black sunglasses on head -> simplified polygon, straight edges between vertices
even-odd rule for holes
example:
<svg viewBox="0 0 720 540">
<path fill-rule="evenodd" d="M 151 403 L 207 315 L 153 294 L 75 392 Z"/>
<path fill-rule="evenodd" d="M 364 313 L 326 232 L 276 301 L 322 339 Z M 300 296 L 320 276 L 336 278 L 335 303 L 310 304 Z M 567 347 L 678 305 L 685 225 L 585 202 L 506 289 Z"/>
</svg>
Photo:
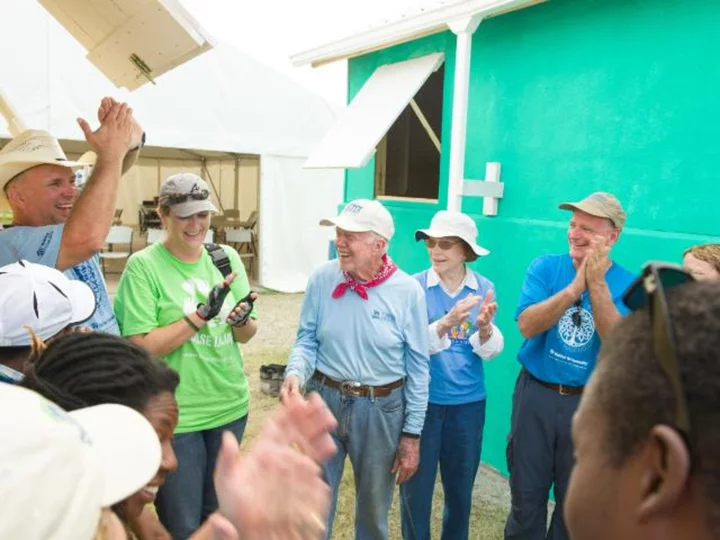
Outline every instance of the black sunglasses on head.
<svg viewBox="0 0 720 540">
<path fill-rule="evenodd" d="M 172 193 L 164 195 L 163 198 L 166 201 L 171 204 L 179 204 L 185 202 L 189 199 L 194 200 L 207 200 L 210 194 L 208 190 L 195 190 L 188 193 Z"/>
<path fill-rule="evenodd" d="M 670 315 L 665 291 L 672 288 L 694 281 L 693 277 L 679 266 L 666 263 L 652 262 L 644 266 L 642 274 L 629 286 L 623 297 L 623 301 L 630 310 L 635 311 L 647 305 L 653 334 L 654 352 L 656 357 L 672 386 L 676 405 L 676 426 L 687 437 L 690 432 L 690 421 L 685 390 L 683 385 L 677 353 L 675 334 Z"/>
</svg>

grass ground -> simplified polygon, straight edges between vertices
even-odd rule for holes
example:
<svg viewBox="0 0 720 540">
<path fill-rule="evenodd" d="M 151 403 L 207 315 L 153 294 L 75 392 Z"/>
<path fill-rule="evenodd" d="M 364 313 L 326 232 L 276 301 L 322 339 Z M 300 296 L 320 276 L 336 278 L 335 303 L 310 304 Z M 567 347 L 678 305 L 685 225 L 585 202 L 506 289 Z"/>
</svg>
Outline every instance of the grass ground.
<svg viewBox="0 0 720 540">
<path fill-rule="evenodd" d="M 260 311 L 260 329 L 257 336 L 244 348 L 245 369 L 251 385 L 252 399 L 249 419 L 243 446 L 248 445 L 259 432 L 264 422 L 277 406 L 277 399 L 265 395 L 260 392 L 259 370 L 261 365 L 273 363 L 285 364 L 293 341 L 300 307 L 301 295 L 264 294 L 257 304 Z M 501 539 L 509 502 L 506 480 L 490 470 L 482 469 L 477 480 L 475 490 L 475 501 L 471 518 L 470 538 L 482 540 Z M 334 526 L 333 538 L 340 540 L 354 539 L 354 482 L 351 468 L 348 463 L 346 467 L 339 498 L 338 509 Z M 434 538 L 440 538 L 443 498 L 441 486 L 438 482 L 435 494 L 432 521 Z M 390 515 L 390 539 L 400 538 L 399 498 L 396 492 Z"/>
</svg>

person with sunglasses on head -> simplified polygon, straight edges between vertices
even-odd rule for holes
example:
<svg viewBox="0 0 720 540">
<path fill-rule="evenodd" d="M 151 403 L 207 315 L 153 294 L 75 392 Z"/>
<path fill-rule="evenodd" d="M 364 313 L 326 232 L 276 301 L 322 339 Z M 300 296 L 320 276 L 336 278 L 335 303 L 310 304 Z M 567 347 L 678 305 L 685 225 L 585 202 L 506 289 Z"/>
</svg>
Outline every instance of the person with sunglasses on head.
<svg viewBox="0 0 720 540">
<path fill-rule="evenodd" d="M 224 277 L 204 243 L 215 207 L 210 200 L 208 185 L 195 174 L 185 172 L 170 176 L 161 184 L 158 211 L 167 232 L 165 240 L 149 246 L 131 256 L 119 283 L 114 307 L 122 334 L 166 362 L 180 374 L 180 383 L 176 394 L 179 407 L 179 423 L 172 442 L 178 461 L 178 471 L 170 474 L 158 493 L 156 504 L 160 520 L 174 538 L 188 538 L 217 508 L 217 498 L 213 486 L 212 477 L 223 431 L 230 431 L 241 442 L 246 424 L 249 405 L 249 385 L 244 371 L 242 353 L 237 343 L 247 343 L 258 330 L 252 303 L 258 296 L 250 290 L 244 267 L 237 252 L 229 246 L 219 246 L 233 272 Z"/>
<path fill-rule="evenodd" d="M 486 406 L 486 392 L 482 360 L 490 360 L 499 354 L 505 345 L 503 335 L 493 321 L 497 309 L 494 284 L 468 267 L 467 263 L 489 254 L 488 250 L 477 244 L 477 227 L 472 218 L 459 212 L 440 211 L 433 217 L 429 228 L 415 231 L 416 241 L 424 240 L 431 263 L 431 268 L 414 276 L 425 291 L 429 321 L 430 365 L 429 399 L 420 445 L 420 462 L 417 473 L 401 486 L 401 518 L 403 537 L 409 540 L 429 540 L 433 496 L 439 464 L 445 502 L 443 515 L 442 538 L 468 539 L 473 487 L 480 461 Z"/>
<path fill-rule="evenodd" d="M 525 340 L 518 354 L 518 360 L 522 367 L 516 383 L 512 401 L 511 429 L 507 445 L 507 456 L 512 502 L 505 529 L 505 539 L 545 539 L 563 540 L 568 538 L 563 519 L 563 505 L 573 463 L 573 446 L 570 433 L 571 418 L 577 407 L 585 385 L 594 368 L 601 341 L 606 339 L 611 329 L 628 310 L 622 303 L 622 295 L 635 277 L 611 259 L 610 252 L 619 238 L 627 216 L 616 197 L 606 192 L 594 192 L 579 202 L 562 203 L 558 208 L 572 212 L 567 233 L 569 253 L 540 256 L 531 263 L 524 280 L 516 313 L 519 329 Z M 547 503 L 552 486 L 556 503 L 549 530 L 547 526 Z"/>
<path fill-rule="evenodd" d="M 720 244 L 709 243 L 694 246 L 686 250 L 683 255 L 683 268 L 691 274 L 697 280 L 720 281 Z"/>
<path fill-rule="evenodd" d="M 720 362 L 720 283 L 708 281 L 693 282 L 693 276 L 674 265 L 650 263 L 624 298 L 632 312 L 614 327 L 608 339 L 603 342 L 595 371 L 589 381 L 573 421 L 576 459 L 565 504 L 566 521 L 572 540 L 707 540 L 720 538 L 720 436 L 718 430 L 720 415 Z"/>
<path fill-rule="evenodd" d="M 136 161 L 145 136 L 130 107 L 111 98 L 103 98 L 98 110 L 99 129 L 93 131 L 85 120 L 77 119 L 88 144 L 97 155 L 95 167 L 80 196 L 75 185 L 75 172 L 86 164 L 68 160 L 56 138 L 46 131 L 28 130 L 16 136 L 0 152 L 0 196 L 7 199 L 13 213 L 13 225 L 0 233 L 0 266 L 23 260 L 52 267 L 65 272 L 68 278 L 88 283 L 96 297 L 97 309 L 85 326 L 97 331 L 120 334 L 99 263 L 98 252 L 102 250 L 112 222 L 120 178 Z"/>
<path fill-rule="evenodd" d="M 399 269 L 386 252 L 395 231 L 392 215 L 378 200 L 358 199 L 346 204 L 340 214 L 320 221 L 320 225 L 335 227 L 338 260 L 329 261 L 314 271 L 308 282 L 302 306 L 296 342 L 291 352 L 280 397 L 286 401 L 299 394 L 303 385 L 319 393 L 339 422 L 339 429 L 332 435 L 339 452 L 325 464 L 325 476 L 333 491 L 333 503 L 328 522 L 326 538 L 331 538 L 337 499 L 347 457 L 352 465 L 355 476 L 357 503 L 355 511 L 355 539 L 388 539 L 388 516 L 395 486 L 405 482 L 416 472 L 428 393 L 428 325 L 424 294 L 417 281 Z"/>
</svg>

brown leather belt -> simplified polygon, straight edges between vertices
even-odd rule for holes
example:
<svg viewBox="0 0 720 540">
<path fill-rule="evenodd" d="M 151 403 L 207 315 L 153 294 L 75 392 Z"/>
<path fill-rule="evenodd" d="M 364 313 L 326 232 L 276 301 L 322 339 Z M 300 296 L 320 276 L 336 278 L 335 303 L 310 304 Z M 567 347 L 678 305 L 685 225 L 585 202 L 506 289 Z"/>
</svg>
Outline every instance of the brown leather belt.
<svg viewBox="0 0 720 540">
<path fill-rule="evenodd" d="M 584 386 L 577 387 L 545 382 L 539 379 L 533 375 L 528 371 L 531 378 L 547 388 L 551 389 L 557 392 L 561 395 L 577 395 L 582 393 L 584 389 Z"/>
<path fill-rule="evenodd" d="M 362 385 L 354 381 L 338 381 L 329 377 L 320 371 L 316 370 L 313 374 L 312 378 L 332 388 L 337 389 L 344 395 L 358 397 L 386 397 L 394 390 L 404 385 L 404 378 L 385 385 L 379 386 Z"/>
</svg>

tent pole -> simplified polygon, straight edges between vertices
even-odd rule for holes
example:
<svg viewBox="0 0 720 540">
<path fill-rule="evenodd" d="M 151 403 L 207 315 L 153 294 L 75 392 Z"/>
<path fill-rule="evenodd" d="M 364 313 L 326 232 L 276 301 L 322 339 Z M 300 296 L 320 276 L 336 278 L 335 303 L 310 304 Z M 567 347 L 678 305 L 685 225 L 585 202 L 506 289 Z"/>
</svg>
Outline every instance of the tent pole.
<svg viewBox="0 0 720 540">
<path fill-rule="evenodd" d="M 201 157 L 202 171 L 202 177 L 208 181 L 212 189 L 215 194 L 219 206 L 222 213 L 224 213 L 224 208 L 218 191 L 215 185 L 206 163 L 207 161 L 205 157 Z"/>
<path fill-rule="evenodd" d="M 240 206 L 239 205 L 239 192 L 240 174 L 241 158 L 236 155 L 235 162 L 235 172 L 234 193 L 234 197 L 235 209 L 239 210 Z"/>
</svg>

